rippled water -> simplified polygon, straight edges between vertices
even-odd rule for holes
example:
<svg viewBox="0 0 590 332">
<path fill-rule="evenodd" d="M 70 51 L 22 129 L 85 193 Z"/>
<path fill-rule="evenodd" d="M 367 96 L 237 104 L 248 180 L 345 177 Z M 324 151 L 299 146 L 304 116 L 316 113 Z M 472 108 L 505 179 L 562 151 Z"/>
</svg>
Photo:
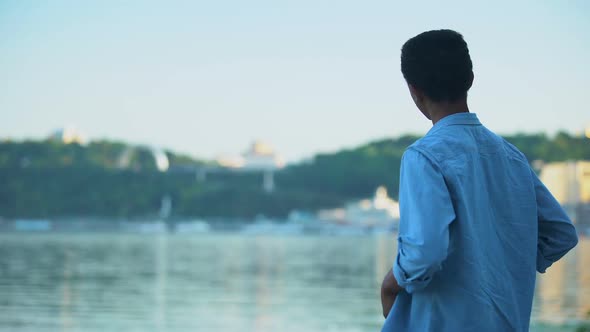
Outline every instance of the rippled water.
<svg viewBox="0 0 590 332">
<path fill-rule="evenodd" d="M 379 300 L 379 284 L 394 258 L 394 237 L 348 237 L 208 235 L 118 235 L 2 234 L 0 238 L 0 330 L 5 331 L 327 331 L 379 331 L 382 321 Z M 573 331 L 578 320 L 584 318 L 590 309 L 590 241 L 584 238 L 577 249 L 539 278 L 534 306 L 534 331 Z"/>
</svg>

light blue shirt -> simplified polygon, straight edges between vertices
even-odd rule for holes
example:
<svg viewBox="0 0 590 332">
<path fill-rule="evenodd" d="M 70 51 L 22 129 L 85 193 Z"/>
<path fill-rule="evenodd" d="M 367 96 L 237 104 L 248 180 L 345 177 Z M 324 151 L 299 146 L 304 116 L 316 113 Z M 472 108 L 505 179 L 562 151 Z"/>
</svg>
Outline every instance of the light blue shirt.
<svg viewBox="0 0 590 332">
<path fill-rule="evenodd" d="M 400 226 L 397 257 L 393 267 L 394 276 L 404 290 L 398 295 L 382 331 L 494 331 L 528 331 L 536 276 L 536 271 L 543 272 L 578 243 L 575 229 L 565 212 L 531 169 L 524 155 L 515 147 L 484 127 L 474 113 L 458 113 L 443 118 L 422 138 L 409 147 L 403 155 L 400 182 Z"/>
</svg>

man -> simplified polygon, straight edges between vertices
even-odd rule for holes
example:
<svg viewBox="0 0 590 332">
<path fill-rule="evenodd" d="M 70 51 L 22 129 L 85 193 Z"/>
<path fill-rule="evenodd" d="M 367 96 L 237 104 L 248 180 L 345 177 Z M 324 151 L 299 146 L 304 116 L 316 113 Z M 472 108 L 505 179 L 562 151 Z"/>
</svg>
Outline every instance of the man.
<svg viewBox="0 0 590 332">
<path fill-rule="evenodd" d="M 392 269 L 384 279 L 381 293 L 385 323 L 382 331 L 494 331 L 528 331 L 535 283 L 536 271 L 543 272 L 578 243 L 575 228 L 561 207 L 531 169 L 525 156 L 517 149 L 482 125 L 475 114 L 469 112 L 466 95 L 473 82 L 472 64 L 467 45 L 459 33 L 449 30 L 426 31 L 407 41 L 403 46 L 401 54 L 401 68 L 416 106 L 433 124 L 433 128 L 422 138 L 410 146 L 403 155 L 400 182 L 400 225 L 397 256 Z"/>
</svg>

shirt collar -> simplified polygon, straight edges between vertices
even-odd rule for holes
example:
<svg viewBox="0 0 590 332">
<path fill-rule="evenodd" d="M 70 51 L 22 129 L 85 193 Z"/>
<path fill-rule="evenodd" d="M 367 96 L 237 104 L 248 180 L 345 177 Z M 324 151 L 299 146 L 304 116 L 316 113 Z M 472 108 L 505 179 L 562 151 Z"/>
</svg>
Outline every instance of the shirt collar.
<svg viewBox="0 0 590 332">
<path fill-rule="evenodd" d="M 482 125 L 475 113 L 456 113 L 446 116 L 441 119 L 429 130 L 429 134 L 442 128 L 447 126 L 458 125 Z"/>
</svg>

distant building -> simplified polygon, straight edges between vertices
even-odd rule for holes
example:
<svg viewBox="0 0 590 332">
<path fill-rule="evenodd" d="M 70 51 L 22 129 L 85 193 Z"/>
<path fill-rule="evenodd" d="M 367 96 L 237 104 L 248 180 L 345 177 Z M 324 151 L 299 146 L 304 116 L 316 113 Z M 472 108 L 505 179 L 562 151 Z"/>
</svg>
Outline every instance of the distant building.
<svg viewBox="0 0 590 332">
<path fill-rule="evenodd" d="M 269 144 L 261 141 L 255 141 L 248 150 L 242 156 L 232 157 L 226 157 L 218 158 L 217 161 L 220 166 L 238 171 L 255 172 L 263 172 L 263 188 L 265 192 L 270 193 L 275 190 L 274 171 L 283 168 L 285 164 L 283 160 L 274 150 Z"/>
<path fill-rule="evenodd" d="M 252 145 L 250 149 L 243 155 L 245 162 L 243 167 L 249 169 L 269 170 L 273 170 L 278 169 L 284 167 L 284 162 L 280 156 L 274 152 L 273 148 L 269 145 L 265 143 L 260 141 L 255 141 Z"/>
<path fill-rule="evenodd" d="M 573 161 L 571 162 L 549 163 L 542 167 L 540 178 L 549 190 L 563 207 L 577 225 L 578 231 L 586 233 L 590 231 L 590 161 Z"/>
<path fill-rule="evenodd" d="M 573 161 L 569 162 L 565 162 L 551 163 L 543 165 L 540 176 L 541 180 L 555 197 L 562 205 L 574 205 L 582 203 L 590 203 L 590 161 Z"/>
<path fill-rule="evenodd" d="M 255 141 L 247 151 L 242 156 L 218 158 L 218 163 L 224 167 L 246 170 L 261 171 L 270 171 L 279 169 L 284 167 L 284 161 L 274 150 L 269 144 L 261 141 Z"/>
<path fill-rule="evenodd" d="M 66 127 L 59 129 L 52 133 L 49 137 L 50 140 L 58 141 L 67 144 L 73 143 L 84 144 L 86 141 L 82 134 L 74 127 Z"/>
</svg>

